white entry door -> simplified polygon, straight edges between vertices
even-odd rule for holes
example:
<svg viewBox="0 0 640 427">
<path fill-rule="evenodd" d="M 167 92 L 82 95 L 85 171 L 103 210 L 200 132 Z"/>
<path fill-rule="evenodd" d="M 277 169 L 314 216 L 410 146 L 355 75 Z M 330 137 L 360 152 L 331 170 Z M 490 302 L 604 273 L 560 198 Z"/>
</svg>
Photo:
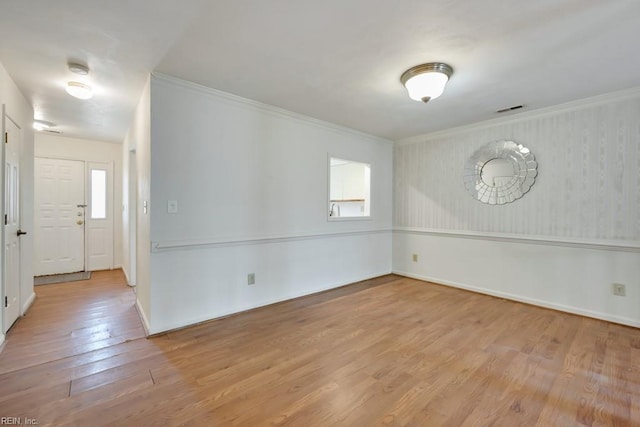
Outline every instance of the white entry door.
<svg viewBox="0 0 640 427">
<path fill-rule="evenodd" d="M 84 209 L 85 211 L 84 171 L 85 165 L 83 161 L 42 158 L 35 158 L 35 192 L 34 196 L 35 206 L 35 249 L 34 272 L 36 276 L 75 272 L 84 270 L 85 240 Z"/>
<path fill-rule="evenodd" d="M 5 187 L 4 248 L 5 252 L 4 263 L 4 276 L 5 290 L 4 301 L 5 307 L 4 312 L 5 316 L 4 321 L 5 333 L 17 319 L 20 312 L 19 299 L 20 279 L 20 236 L 22 232 L 20 228 L 19 193 L 20 187 L 19 176 L 20 146 L 21 132 L 15 123 L 5 115 L 5 158 Z"/>
<path fill-rule="evenodd" d="M 86 258 L 87 262 L 86 271 L 113 269 L 113 163 L 87 162 L 87 196 L 88 204 L 86 218 Z"/>
</svg>

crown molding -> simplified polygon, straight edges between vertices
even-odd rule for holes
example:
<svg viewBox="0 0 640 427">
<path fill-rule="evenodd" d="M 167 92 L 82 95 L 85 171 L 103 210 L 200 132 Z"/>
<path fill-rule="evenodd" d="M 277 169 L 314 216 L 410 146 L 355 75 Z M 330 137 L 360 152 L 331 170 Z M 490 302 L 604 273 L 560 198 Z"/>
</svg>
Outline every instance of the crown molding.
<svg viewBox="0 0 640 427">
<path fill-rule="evenodd" d="M 636 87 L 625 90 L 614 92 L 573 101 L 557 105 L 519 113 L 503 117 L 483 121 L 461 126 L 438 131 L 414 136 L 395 141 L 396 146 L 408 145 L 425 142 L 448 136 L 454 135 L 476 130 L 480 130 L 500 125 L 519 123 L 529 120 L 551 116 L 566 112 L 578 111 L 580 110 L 614 102 L 640 98 L 640 87 Z"/>
<path fill-rule="evenodd" d="M 393 145 L 394 141 L 346 127 L 287 110 L 282 108 L 243 97 L 188 81 L 169 75 L 157 72 L 151 72 L 152 82 L 156 82 L 178 86 L 199 93 L 211 96 L 223 101 L 272 115 L 278 117 L 305 123 L 327 130 L 329 130 L 343 134 L 350 134 L 362 138 L 391 145 Z"/>
</svg>

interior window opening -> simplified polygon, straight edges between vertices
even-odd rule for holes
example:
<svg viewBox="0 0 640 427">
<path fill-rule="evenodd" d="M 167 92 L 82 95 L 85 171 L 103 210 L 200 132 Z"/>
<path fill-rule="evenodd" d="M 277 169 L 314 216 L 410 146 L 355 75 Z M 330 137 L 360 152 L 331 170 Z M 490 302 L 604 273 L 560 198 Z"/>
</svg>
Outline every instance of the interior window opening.
<svg viewBox="0 0 640 427">
<path fill-rule="evenodd" d="M 332 157 L 330 157 L 329 172 L 329 196 L 328 215 L 330 219 L 367 217 L 371 217 L 370 191 L 371 171 L 371 164 Z"/>
</svg>

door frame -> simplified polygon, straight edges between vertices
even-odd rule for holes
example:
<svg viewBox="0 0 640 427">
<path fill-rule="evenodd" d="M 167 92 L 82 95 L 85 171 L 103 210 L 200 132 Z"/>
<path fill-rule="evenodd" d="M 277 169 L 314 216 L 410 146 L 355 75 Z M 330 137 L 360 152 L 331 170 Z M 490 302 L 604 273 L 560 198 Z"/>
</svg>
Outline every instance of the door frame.
<svg viewBox="0 0 640 427">
<path fill-rule="evenodd" d="M 108 195 L 107 208 L 111 216 L 111 235 L 109 240 L 110 248 L 110 254 L 109 269 L 115 268 L 115 216 L 116 212 L 115 199 L 115 185 L 116 181 L 115 176 L 116 171 L 114 162 L 111 160 L 106 162 L 80 158 L 70 158 L 67 156 L 45 155 L 40 155 L 33 158 L 41 158 L 58 160 L 79 161 L 84 163 L 83 171 L 84 189 L 84 203 L 88 204 L 90 200 L 90 189 L 88 185 L 90 177 L 89 163 L 98 163 L 109 164 L 109 171 L 111 176 L 108 177 Z M 88 265 L 88 256 L 89 252 L 88 247 L 90 243 L 87 234 L 86 225 L 84 228 L 84 252 L 83 256 L 84 264 L 84 269 L 86 272 Z M 89 211 L 88 206 L 85 209 L 85 225 L 87 214 Z M 34 228 L 34 233 L 38 232 Z M 34 206 L 36 205 L 34 199 Z"/>
<path fill-rule="evenodd" d="M 6 104 L 2 104 L 2 142 L 2 150 L 0 150 L 0 160 L 1 164 L 0 171 L 1 180 L 0 185 L 0 218 L 3 218 L 6 213 L 6 184 L 5 180 L 6 172 L 6 144 L 4 140 L 7 130 L 7 119 L 11 121 L 21 132 L 24 128 L 18 124 L 6 111 Z M 7 296 L 6 270 L 7 272 L 5 247 L 6 245 L 6 234 L 3 224 L 1 235 L 0 259 L 2 260 L 0 264 L 2 270 L 0 274 L 1 287 L 0 316 L 0 336 L 4 337 L 10 326 L 5 325 L 5 307 L 4 300 Z M 20 267 L 17 272 L 18 282 L 18 318 L 23 315 L 22 298 L 22 268 Z M 18 215 L 20 226 L 22 222 L 23 199 L 20 186 L 18 192 L 19 201 L 18 206 Z M 18 160 L 21 170 L 23 166 L 22 155 L 22 143 L 18 148 Z M 23 261 L 22 250 L 21 243 L 17 253 L 19 260 L 18 264 L 21 266 Z"/>
</svg>

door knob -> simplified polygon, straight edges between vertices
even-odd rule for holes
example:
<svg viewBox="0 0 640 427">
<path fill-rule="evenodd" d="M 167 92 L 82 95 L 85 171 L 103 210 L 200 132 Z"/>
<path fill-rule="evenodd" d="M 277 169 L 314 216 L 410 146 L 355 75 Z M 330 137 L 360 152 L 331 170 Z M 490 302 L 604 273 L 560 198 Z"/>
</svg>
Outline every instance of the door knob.
<svg viewBox="0 0 640 427">
<path fill-rule="evenodd" d="M 81 220 L 77 220 L 77 222 L 75 222 L 79 225 L 82 225 L 84 222 Z"/>
<path fill-rule="evenodd" d="M 19 229 L 18 229 L 16 234 L 17 234 L 18 237 L 22 235 L 26 235 L 28 233 L 24 231 L 23 231 Z"/>
</svg>

